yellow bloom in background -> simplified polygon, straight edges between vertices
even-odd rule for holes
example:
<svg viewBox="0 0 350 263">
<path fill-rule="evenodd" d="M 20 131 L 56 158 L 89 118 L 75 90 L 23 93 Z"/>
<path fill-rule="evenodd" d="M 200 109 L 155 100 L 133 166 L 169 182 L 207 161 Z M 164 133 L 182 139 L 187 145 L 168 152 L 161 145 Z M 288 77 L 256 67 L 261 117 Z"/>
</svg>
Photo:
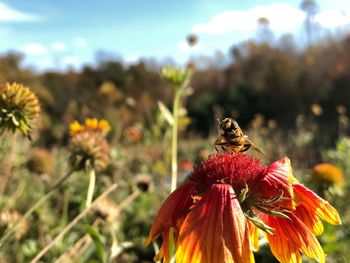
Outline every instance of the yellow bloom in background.
<svg viewBox="0 0 350 263">
<path fill-rule="evenodd" d="M 87 118 L 85 121 L 85 127 L 88 129 L 93 130 L 97 130 L 98 128 L 98 124 L 99 122 L 97 118 Z"/>
<path fill-rule="evenodd" d="M 87 118 L 84 125 L 81 124 L 77 121 L 72 122 L 70 125 L 70 134 L 71 136 L 75 136 L 75 135 L 86 131 L 97 132 L 103 134 L 101 135 L 106 135 L 111 129 L 111 127 L 108 121 L 104 119 L 99 120 L 96 118 Z"/>
<path fill-rule="evenodd" d="M 341 170 L 336 166 L 332 164 L 328 163 L 321 163 L 316 165 L 315 165 L 313 169 L 313 179 L 317 181 L 336 185 L 341 187 L 344 186 L 345 181 L 344 180 L 344 176 Z"/>
<path fill-rule="evenodd" d="M 0 128 L 12 130 L 13 132 L 18 129 L 26 136 L 30 137 L 30 130 L 40 111 L 40 106 L 39 101 L 37 97 L 29 88 L 17 83 L 6 83 L 1 85 L 0 86 Z"/>
<path fill-rule="evenodd" d="M 111 129 L 111 127 L 108 121 L 104 119 L 101 119 L 98 123 L 98 130 L 99 130 L 103 133 L 107 134 Z"/>
<path fill-rule="evenodd" d="M 74 136 L 79 133 L 85 131 L 85 127 L 78 122 L 79 121 L 75 121 L 70 124 L 70 135 L 73 136 Z"/>
<path fill-rule="evenodd" d="M 311 108 L 311 111 L 314 115 L 319 117 L 320 116 L 323 114 L 323 110 L 321 106 L 318 104 L 312 104 L 310 108 Z"/>
</svg>

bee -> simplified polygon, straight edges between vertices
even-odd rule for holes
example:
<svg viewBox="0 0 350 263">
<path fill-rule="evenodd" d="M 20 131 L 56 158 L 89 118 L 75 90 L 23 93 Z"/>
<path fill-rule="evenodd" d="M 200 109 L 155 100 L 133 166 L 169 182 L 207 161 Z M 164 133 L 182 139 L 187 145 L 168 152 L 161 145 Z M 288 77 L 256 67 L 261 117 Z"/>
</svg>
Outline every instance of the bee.
<svg viewBox="0 0 350 263">
<path fill-rule="evenodd" d="M 258 148 L 254 143 L 249 140 L 247 135 L 244 135 L 242 130 L 234 119 L 230 118 L 226 118 L 222 120 L 223 121 L 218 120 L 219 124 L 220 133 L 219 137 L 215 140 L 214 144 L 217 151 L 219 151 L 217 147 L 221 147 L 223 151 L 231 153 L 235 153 L 244 152 L 250 149 L 250 148 L 256 151 L 264 157 L 267 158 L 263 151 Z"/>
</svg>

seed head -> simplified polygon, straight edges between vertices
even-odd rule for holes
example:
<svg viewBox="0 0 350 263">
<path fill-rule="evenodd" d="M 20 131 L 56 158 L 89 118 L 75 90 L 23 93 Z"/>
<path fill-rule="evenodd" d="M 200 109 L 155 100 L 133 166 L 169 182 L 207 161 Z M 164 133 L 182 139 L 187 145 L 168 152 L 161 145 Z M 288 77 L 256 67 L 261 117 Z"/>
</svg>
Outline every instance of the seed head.
<svg viewBox="0 0 350 263">
<path fill-rule="evenodd" d="M 13 84 L 7 83 L 0 85 L 0 128 L 7 129 L 14 131 L 18 129 L 26 136 L 30 137 L 30 130 L 32 126 L 40 111 L 40 107 L 39 102 L 37 97 L 28 87 L 24 87 L 22 84 L 12 83 Z"/>
<path fill-rule="evenodd" d="M 73 169 L 80 170 L 85 169 L 89 166 L 95 170 L 96 172 L 104 170 L 108 166 L 109 162 L 109 147 L 108 143 L 104 137 L 99 133 L 92 132 L 88 131 L 84 131 L 79 133 L 72 137 L 69 146 L 71 154 L 70 157 L 70 164 Z"/>
</svg>

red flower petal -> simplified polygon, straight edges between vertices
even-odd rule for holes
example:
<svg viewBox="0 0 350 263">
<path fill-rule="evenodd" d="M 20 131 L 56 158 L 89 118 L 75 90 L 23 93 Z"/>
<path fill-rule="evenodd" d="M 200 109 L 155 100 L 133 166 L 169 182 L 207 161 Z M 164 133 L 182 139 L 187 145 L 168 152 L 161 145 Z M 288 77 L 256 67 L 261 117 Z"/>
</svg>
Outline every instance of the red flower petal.
<svg viewBox="0 0 350 263">
<path fill-rule="evenodd" d="M 222 184 L 218 184 L 212 186 L 199 202 L 188 215 L 182 225 L 177 246 L 176 262 L 183 263 L 222 263 L 237 262 L 242 263 L 254 262 L 253 254 L 250 250 L 249 237 L 249 232 L 245 217 L 234 192 L 230 185 Z"/>
<path fill-rule="evenodd" d="M 309 228 L 297 217 L 292 214 L 289 214 L 290 219 L 284 218 L 275 217 L 268 215 L 262 215 L 262 220 L 276 230 L 274 232 L 275 236 L 267 235 L 270 246 L 272 252 L 279 261 L 284 263 L 287 262 L 301 262 L 299 252 L 300 249 L 303 253 L 310 258 L 315 259 L 319 262 L 325 262 L 325 256 L 321 246 L 316 238 Z"/>
<path fill-rule="evenodd" d="M 178 221 L 187 214 L 190 208 L 193 204 L 193 200 L 192 195 L 195 193 L 197 185 L 192 182 L 183 185 L 173 192 L 169 196 L 163 204 L 156 218 L 153 223 L 149 236 L 145 242 L 146 247 L 148 245 L 162 233 L 167 230 L 171 227 L 177 227 Z"/>
<path fill-rule="evenodd" d="M 250 235 L 250 240 L 251 246 L 253 249 L 253 251 L 258 251 L 259 249 L 259 230 L 254 224 L 249 221 L 247 221 L 249 231 Z"/>
<path fill-rule="evenodd" d="M 293 200 L 293 190 L 291 181 L 293 177 L 290 162 L 290 160 L 286 157 L 282 159 L 271 164 L 268 168 L 265 176 L 261 183 L 259 184 L 260 188 L 259 190 L 260 194 L 264 197 L 273 198 L 281 194 L 281 191 L 283 191 L 283 197 L 287 199 L 282 202 L 279 202 L 278 205 L 289 209 L 294 211 L 295 207 Z"/>
<path fill-rule="evenodd" d="M 341 220 L 338 213 L 334 207 L 330 205 L 327 201 L 323 199 L 309 189 L 298 183 L 294 183 L 293 186 L 296 197 L 297 204 L 303 204 L 306 209 L 312 213 L 314 213 L 321 218 L 329 223 L 334 225 L 341 224 Z"/>
<path fill-rule="evenodd" d="M 316 236 L 321 235 L 324 229 L 323 225 L 321 221 L 318 216 L 317 216 L 315 211 L 311 211 L 305 208 L 306 207 L 302 204 L 300 204 L 300 206 L 299 204 L 294 212 L 293 212 L 295 216 L 297 216 L 309 229 L 313 231 L 313 232 Z"/>
<path fill-rule="evenodd" d="M 168 228 L 164 231 L 163 236 L 163 240 L 162 245 L 160 249 L 158 254 L 154 257 L 154 261 L 157 262 L 164 258 L 164 262 L 162 263 L 169 263 L 171 258 L 170 257 L 170 228 Z"/>
<path fill-rule="evenodd" d="M 274 232 L 275 236 L 272 236 L 266 233 L 266 239 L 267 237 L 270 247 L 271 251 L 278 260 L 283 263 L 301 263 L 301 257 L 299 251 L 299 247 L 287 237 L 288 232 L 284 234 L 284 228 L 279 225 L 278 218 L 263 214 L 261 217 L 262 220 L 270 226 L 276 230 Z"/>
</svg>

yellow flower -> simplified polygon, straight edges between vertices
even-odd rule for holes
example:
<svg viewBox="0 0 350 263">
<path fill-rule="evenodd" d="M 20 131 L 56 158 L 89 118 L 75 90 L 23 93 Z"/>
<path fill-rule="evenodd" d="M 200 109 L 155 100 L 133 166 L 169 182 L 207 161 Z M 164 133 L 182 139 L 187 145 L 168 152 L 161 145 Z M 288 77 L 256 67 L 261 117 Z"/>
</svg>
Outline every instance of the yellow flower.
<svg viewBox="0 0 350 263">
<path fill-rule="evenodd" d="M 85 125 L 80 124 L 78 121 L 74 121 L 74 122 L 70 124 L 70 135 L 73 136 L 82 132 L 88 131 L 101 133 L 102 135 L 106 135 L 111 129 L 110 125 L 107 120 L 103 119 L 99 120 L 96 118 L 87 118 L 85 121 Z"/>
<path fill-rule="evenodd" d="M 99 122 L 97 118 L 87 118 L 85 121 L 85 127 L 88 129 L 93 130 L 97 130 L 98 128 L 98 122 Z"/>
<path fill-rule="evenodd" d="M 0 128 L 9 129 L 13 131 L 18 129 L 26 136 L 30 137 L 30 130 L 32 126 L 40 111 L 40 107 L 38 99 L 36 95 L 28 88 L 20 84 L 14 83 L 6 83 L 1 85 L 0 86 Z"/>
<path fill-rule="evenodd" d="M 107 134 L 111 129 L 111 127 L 108 121 L 104 119 L 101 119 L 98 123 L 98 130 L 99 130 L 104 133 Z"/>
<path fill-rule="evenodd" d="M 344 186 L 344 177 L 342 171 L 336 166 L 332 164 L 328 163 L 322 163 L 315 165 L 313 169 L 313 179 L 315 179 L 319 181 L 337 185 L 341 187 Z"/>
<path fill-rule="evenodd" d="M 73 136 L 74 136 L 79 133 L 85 131 L 85 127 L 78 122 L 79 121 L 75 121 L 70 124 L 70 135 Z"/>
<path fill-rule="evenodd" d="M 323 111 L 322 107 L 318 104 L 312 104 L 311 106 L 311 110 L 314 115 L 317 116 L 321 116 L 323 112 Z"/>
</svg>

